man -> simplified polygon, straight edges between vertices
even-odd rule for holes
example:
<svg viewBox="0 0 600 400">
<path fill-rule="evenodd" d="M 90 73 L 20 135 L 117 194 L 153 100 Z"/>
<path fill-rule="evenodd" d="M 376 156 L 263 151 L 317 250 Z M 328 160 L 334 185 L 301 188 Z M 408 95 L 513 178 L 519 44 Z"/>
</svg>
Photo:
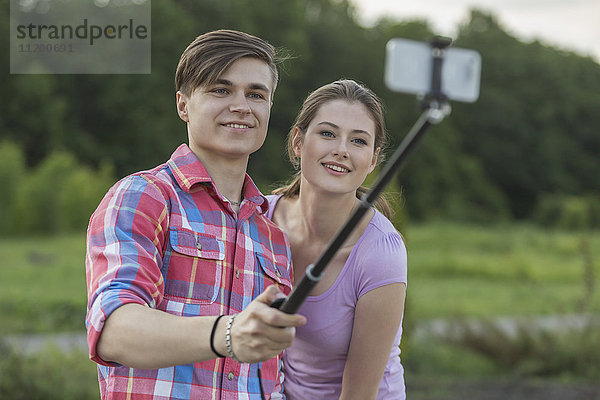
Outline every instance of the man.
<svg viewBox="0 0 600 400">
<path fill-rule="evenodd" d="M 181 145 L 166 163 L 155 168 L 126 177 L 111 188 L 91 218 L 88 230 L 86 265 L 88 308 L 86 322 L 91 359 L 98 363 L 100 390 L 102 399 L 257 399 L 260 392 L 256 362 L 262 361 L 262 382 L 266 393 L 280 399 L 283 392 L 279 353 L 293 341 L 294 328 L 305 323 L 305 317 L 286 314 L 268 306 L 275 298 L 291 292 L 290 248 L 282 232 L 263 216 L 268 204 L 245 171 L 249 155 L 259 149 L 265 140 L 272 101 L 278 78 L 274 48 L 263 40 L 241 32 L 222 30 L 201 35 L 192 42 L 182 54 L 175 76 L 177 108 L 180 118 L 187 123 L 189 146 Z"/>
</svg>

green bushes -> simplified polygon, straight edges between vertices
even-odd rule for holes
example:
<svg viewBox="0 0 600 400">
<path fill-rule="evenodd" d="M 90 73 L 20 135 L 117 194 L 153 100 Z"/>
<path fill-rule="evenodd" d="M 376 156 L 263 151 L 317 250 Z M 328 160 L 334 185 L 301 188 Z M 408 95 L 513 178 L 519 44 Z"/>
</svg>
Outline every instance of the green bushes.
<svg viewBox="0 0 600 400">
<path fill-rule="evenodd" d="M 576 229 L 596 229 L 600 228 L 600 195 L 587 195 L 575 196 L 546 194 L 542 195 L 533 214 L 533 219 L 539 224 L 546 227 L 575 230 Z"/>
<path fill-rule="evenodd" d="M 551 328 L 534 327 L 524 322 L 516 323 L 512 333 L 491 320 L 484 320 L 476 325 L 470 324 L 466 321 L 455 321 L 452 328 L 454 335 L 447 338 L 447 342 L 458 348 L 469 350 L 486 358 L 495 365 L 498 370 L 514 376 L 527 377 L 552 377 L 581 378 L 595 380 L 600 379 L 600 368 L 597 361 L 600 357 L 600 334 L 597 322 L 591 321 L 584 328 L 576 329 L 566 326 Z"/>
<path fill-rule="evenodd" d="M 4 235 L 10 232 L 12 226 L 14 226 L 14 210 L 16 202 L 16 195 L 17 189 L 22 181 L 25 174 L 25 162 L 23 154 L 20 148 L 16 145 L 10 142 L 0 142 L 0 231 L 0 235 Z"/>
<path fill-rule="evenodd" d="M 0 338 L 0 386 L 0 399 L 23 400 L 41 399 L 50 400 L 86 400 L 99 399 L 98 391 L 97 374 L 95 366 L 84 353 L 77 351 L 67 354 L 57 349 L 49 348 L 35 355 L 23 355 L 16 352 L 8 345 L 3 343 Z"/>
<path fill-rule="evenodd" d="M 22 152 L 19 147 L 8 142 L 0 143 L 0 183 L 2 190 L 0 197 L 0 213 L 1 223 L 0 234 L 44 234 L 84 230 L 91 214 L 108 188 L 114 181 L 112 168 L 105 164 L 97 170 L 79 164 L 73 155 L 60 151 L 53 152 L 34 168 L 26 169 Z"/>
</svg>

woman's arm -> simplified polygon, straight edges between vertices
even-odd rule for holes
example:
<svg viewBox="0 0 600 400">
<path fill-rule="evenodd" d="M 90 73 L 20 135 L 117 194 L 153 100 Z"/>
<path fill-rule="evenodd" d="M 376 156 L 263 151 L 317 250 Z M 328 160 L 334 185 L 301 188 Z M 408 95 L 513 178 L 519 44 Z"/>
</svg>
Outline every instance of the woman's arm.
<svg viewBox="0 0 600 400">
<path fill-rule="evenodd" d="M 405 283 L 394 283 L 374 289 L 361 296 L 356 305 L 354 324 L 348 355 L 344 370 L 340 400 L 364 399 L 376 399 L 381 380 L 403 315 L 406 287 Z"/>
</svg>

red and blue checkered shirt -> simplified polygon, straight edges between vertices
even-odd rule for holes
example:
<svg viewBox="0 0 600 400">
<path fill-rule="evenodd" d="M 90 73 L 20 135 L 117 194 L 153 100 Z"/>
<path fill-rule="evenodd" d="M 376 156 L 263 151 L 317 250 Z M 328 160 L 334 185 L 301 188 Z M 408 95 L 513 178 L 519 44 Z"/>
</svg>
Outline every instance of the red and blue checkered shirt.
<svg viewBox="0 0 600 400">
<path fill-rule="evenodd" d="M 242 203 L 237 217 L 224 197 L 220 195 L 207 171 L 187 145 L 181 145 L 166 163 L 151 170 L 137 173 L 124 178 L 111 188 L 92 216 L 88 227 L 86 265 L 88 304 L 86 323 L 90 358 L 98 364 L 101 399 L 260 399 L 256 364 L 240 364 L 229 358 L 221 358 L 192 364 L 152 370 L 144 370 L 108 363 L 98 357 L 95 349 L 105 321 L 116 308 L 128 303 L 140 303 L 177 316 L 210 316 L 240 312 L 269 285 L 275 284 L 287 295 L 291 289 L 291 257 L 288 242 L 281 230 L 264 216 L 269 204 L 249 177 L 245 178 Z M 280 356 L 261 363 L 264 393 L 283 392 Z"/>
</svg>

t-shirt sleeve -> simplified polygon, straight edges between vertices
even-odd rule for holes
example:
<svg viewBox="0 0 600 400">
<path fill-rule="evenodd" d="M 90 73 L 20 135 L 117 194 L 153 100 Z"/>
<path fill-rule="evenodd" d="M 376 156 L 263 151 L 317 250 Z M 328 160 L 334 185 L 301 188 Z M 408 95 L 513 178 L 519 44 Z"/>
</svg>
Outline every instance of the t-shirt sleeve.
<svg viewBox="0 0 600 400">
<path fill-rule="evenodd" d="M 265 217 L 269 219 L 270 220 L 274 219 L 273 218 L 274 209 L 281 196 L 282 195 L 267 195 L 264 197 L 266 197 L 268 204 L 268 211 L 265 213 Z"/>
<path fill-rule="evenodd" d="M 360 265 L 357 267 L 358 275 L 356 292 L 359 298 L 366 293 L 372 290 L 382 286 L 394 283 L 407 283 L 407 252 L 402 237 L 398 232 L 383 234 L 362 249 L 356 249 L 362 251 L 357 259 Z"/>
</svg>

